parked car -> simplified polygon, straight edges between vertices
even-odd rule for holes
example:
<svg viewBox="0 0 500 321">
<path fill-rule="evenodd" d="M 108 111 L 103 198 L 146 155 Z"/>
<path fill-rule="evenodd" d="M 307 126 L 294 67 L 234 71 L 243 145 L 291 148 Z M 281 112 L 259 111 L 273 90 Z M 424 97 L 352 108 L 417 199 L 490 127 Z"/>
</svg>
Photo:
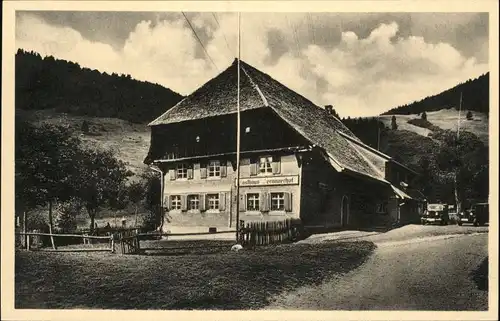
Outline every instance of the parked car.
<svg viewBox="0 0 500 321">
<path fill-rule="evenodd" d="M 461 213 L 459 223 L 457 224 L 461 225 L 465 223 L 473 224 L 475 226 L 479 226 L 484 225 L 489 222 L 489 203 L 476 203 L 471 206 L 471 208 Z"/>
<path fill-rule="evenodd" d="M 449 223 L 450 219 L 448 210 L 448 206 L 445 204 L 428 204 L 427 208 L 421 218 L 421 223 L 425 225 L 426 224 L 435 224 L 446 225 Z"/>
</svg>

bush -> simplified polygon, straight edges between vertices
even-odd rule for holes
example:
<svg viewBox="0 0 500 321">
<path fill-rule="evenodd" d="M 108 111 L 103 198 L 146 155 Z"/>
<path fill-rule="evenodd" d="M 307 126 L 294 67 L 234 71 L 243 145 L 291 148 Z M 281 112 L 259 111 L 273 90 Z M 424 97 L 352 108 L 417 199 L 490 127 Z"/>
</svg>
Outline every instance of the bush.
<svg viewBox="0 0 500 321">
<path fill-rule="evenodd" d="M 473 119 L 473 115 L 471 111 L 468 111 L 466 115 L 466 119 L 468 120 L 472 120 Z"/>
<path fill-rule="evenodd" d="M 437 131 L 441 130 L 439 127 L 434 125 L 426 119 L 422 118 L 421 119 L 415 118 L 417 119 L 411 119 L 406 122 L 408 123 L 415 126 L 428 129 L 433 131 Z"/>
<path fill-rule="evenodd" d="M 71 200 L 64 203 L 58 204 L 55 219 L 55 225 L 59 233 L 71 233 L 77 230 L 76 217 L 82 212 L 82 205 L 79 201 L 75 199 L 71 199 Z"/>
<path fill-rule="evenodd" d="M 83 133 L 89 133 L 89 125 L 88 121 L 84 120 L 82 124 L 82 125 L 81 129 Z"/>
</svg>

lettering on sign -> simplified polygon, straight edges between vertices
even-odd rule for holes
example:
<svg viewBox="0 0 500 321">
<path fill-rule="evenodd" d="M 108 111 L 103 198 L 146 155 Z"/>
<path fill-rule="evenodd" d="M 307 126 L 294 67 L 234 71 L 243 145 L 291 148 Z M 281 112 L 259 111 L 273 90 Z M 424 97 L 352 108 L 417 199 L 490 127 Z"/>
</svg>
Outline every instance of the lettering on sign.
<svg viewBox="0 0 500 321">
<path fill-rule="evenodd" d="M 439 204 L 428 204 L 428 207 L 427 207 L 429 211 L 443 211 L 445 209 L 445 205 Z"/>
<path fill-rule="evenodd" d="M 279 177 L 271 177 L 249 178 L 241 178 L 240 181 L 240 186 L 254 186 L 277 185 L 296 185 L 299 183 L 298 176 L 281 176 Z"/>
</svg>

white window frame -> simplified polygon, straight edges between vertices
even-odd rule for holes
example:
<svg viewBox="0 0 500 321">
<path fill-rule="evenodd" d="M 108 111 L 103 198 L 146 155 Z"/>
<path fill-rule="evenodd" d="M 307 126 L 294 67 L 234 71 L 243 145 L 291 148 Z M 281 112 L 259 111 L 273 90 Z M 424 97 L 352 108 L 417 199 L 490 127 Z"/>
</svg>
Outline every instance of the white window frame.
<svg viewBox="0 0 500 321">
<path fill-rule="evenodd" d="M 217 192 L 217 194 L 213 193 L 215 194 L 208 194 L 206 195 L 207 201 L 207 211 L 219 211 L 220 205 L 220 196 Z"/>
<path fill-rule="evenodd" d="M 270 211 L 277 212 L 284 212 L 285 210 L 285 193 L 283 192 L 271 192 L 270 195 L 271 202 L 270 207 Z M 278 206 L 274 206 L 276 200 Z"/>
<path fill-rule="evenodd" d="M 181 211 L 182 206 L 181 195 L 171 195 L 170 198 L 170 210 L 175 211 Z"/>
<path fill-rule="evenodd" d="M 188 211 L 200 211 L 200 196 L 197 194 L 191 194 L 187 196 L 187 205 Z M 191 205 L 196 204 L 195 208 Z"/>
<path fill-rule="evenodd" d="M 263 156 L 259 157 L 258 164 L 258 174 L 261 175 L 272 175 L 273 173 L 273 169 L 272 165 L 273 161 L 273 157 L 269 155 L 265 155 L 267 156 Z"/>
<path fill-rule="evenodd" d="M 246 194 L 246 210 L 250 212 L 256 212 L 260 211 L 260 194 L 258 193 L 250 193 Z M 248 206 L 251 204 L 252 204 L 252 206 Z"/>
<path fill-rule="evenodd" d="M 176 175 L 176 179 L 188 179 L 188 169 L 190 168 L 188 164 L 184 163 L 181 163 L 177 164 L 175 175 Z"/>
<path fill-rule="evenodd" d="M 207 178 L 220 178 L 221 176 L 221 162 L 218 160 L 210 160 L 207 167 Z"/>
</svg>

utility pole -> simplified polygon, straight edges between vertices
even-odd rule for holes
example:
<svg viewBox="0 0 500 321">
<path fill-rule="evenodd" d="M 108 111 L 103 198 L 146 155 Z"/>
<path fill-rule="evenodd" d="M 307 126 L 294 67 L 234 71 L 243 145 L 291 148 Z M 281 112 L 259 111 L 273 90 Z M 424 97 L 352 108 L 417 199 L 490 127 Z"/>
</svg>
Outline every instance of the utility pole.
<svg viewBox="0 0 500 321">
<path fill-rule="evenodd" d="M 454 177 L 454 185 L 455 189 L 454 190 L 456 206 L 457 213 L 461 213 L 461 204 L 459 195 L 458 184 L 458 173 L 459 169 L 455 167 L 454 172 L 455 170 Z M 458 115 L 457 128 L 457 137 L 455 145 L 456 153 L 456 157 L 458 157 L 458 148 L 460 133 L 460 121 L 461 113 L 462 97 L 462 93 L 461 91 L 460 98 Z"/>
</svg>

